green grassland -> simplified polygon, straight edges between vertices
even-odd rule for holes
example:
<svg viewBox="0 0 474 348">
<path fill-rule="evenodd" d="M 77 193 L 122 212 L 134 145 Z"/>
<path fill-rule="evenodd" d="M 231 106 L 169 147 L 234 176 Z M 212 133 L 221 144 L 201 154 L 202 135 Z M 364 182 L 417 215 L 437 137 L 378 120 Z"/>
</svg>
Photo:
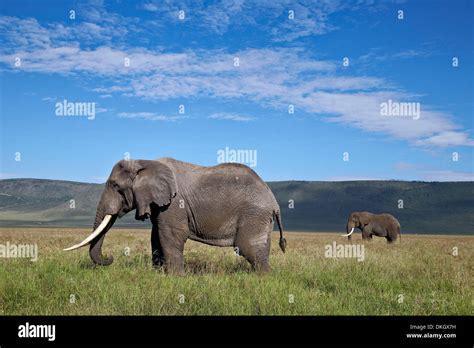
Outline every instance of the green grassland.
<svg viewBox="0 0 474 348">
<path fill-rule="evenodd" d="M 104 252 L 113 254 L 116 260 L 110 267 L 93 267 L 86 248 L 66 253 L 61 249 L 79 241 L 89 234 L 89 229 L 67 228 L 12 228 L 0 228 L 0 244 L 8 242 L 17 244 L 38 243 L 39 257 L 37 263 L 24 259 L 0 258 L 0 315 L 272 315 L 473 315 L 473 280 L 474 236 L 456 236 L 404 235 L 401 243 L 387 245 L 383 238 L 362 242 L 360 234 L 353 237 L 353 243 L 363 243 L 365 247 L 365 260 L 361 262 L 350 258 L 333 259 L 324 257 L 325 245 L 333 243 L 348 243 L 345 238 L 333 233 L 303 233 L 287 232 L 288 248 L 285 254 L 279 251 L 276 232 L 273 241 L 270 261 L 274 271 L 265 275 L 253 273 L 245 260 L 235 254 L 231 248 L 212 247 L 189 241 L 185 250 L 186 276 L 167 275 L 151 266 L 149 232 L 129 229 L 111 229 L 104 243 Z M 71 295 L 75 296 L 75 303 L 70 303 Z M 456 246 L 459 255 L 452 255 Z"/>
</svg>

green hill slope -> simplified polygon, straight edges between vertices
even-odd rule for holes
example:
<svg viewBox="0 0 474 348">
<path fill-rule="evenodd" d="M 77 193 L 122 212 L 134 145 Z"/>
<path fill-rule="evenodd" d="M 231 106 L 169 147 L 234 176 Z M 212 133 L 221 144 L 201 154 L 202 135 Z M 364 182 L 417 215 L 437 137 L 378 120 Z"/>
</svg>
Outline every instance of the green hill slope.
<svg viewBox="0 0 474 348">
<path fill-rule="evenodd" d="M 322 182 L 294 181 L 268 183 L 281 206 L 284 227 L 286 230 L 329 231 L 344 231 L 347 216 L 352 211 L 388 212 L 394 215 L 400 220 L 403 233 L 472 234 L 474 230 L 474 182 L 430 182 L 374 181 Z M 96 207 L 104 185 L 63 181 L 35 179 L 9 179 L 0 181 L 0 226 L 90 226 L 93 221 Z M 149 227 L 149 223 L 134 221 L 134 214 L 129 214 L 116 225 L 125 226 Z M 403 209 L 398 208 L 399 200 L 403 200 Z"/>
<path fill-rule="evenodd" d="M 402 226 L 402 232 L 450 234 L 470 234 L 474 232 L 474 182 L 429 182 L 379 181 L 350 181 L 346 182 L 279 182 L 269 183 L 279 202 L 286 225 L 291 229 L 300 230 L 344 231 L 347 217 L 351 211 L 368 211 L 376 213 L 390 213 L 398 218 Z M 288 201 L 294 199 L 294 208 L 290 210 Z M 398 208 L 398 201 L 403 199 L 403 209 Z"/>
</svg>

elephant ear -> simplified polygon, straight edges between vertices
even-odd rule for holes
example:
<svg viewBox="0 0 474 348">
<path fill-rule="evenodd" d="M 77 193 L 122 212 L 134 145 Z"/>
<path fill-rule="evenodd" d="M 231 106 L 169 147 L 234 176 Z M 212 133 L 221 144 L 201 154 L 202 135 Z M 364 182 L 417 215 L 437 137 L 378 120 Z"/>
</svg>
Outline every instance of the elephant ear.
<svg viewBox="0 0 474 348">
<path fill-rule="evenodd" d="M 359 214 L 359 221 L 361 222 L 362 226 L 368 225 L 370 221 L 368 214 L 364 212 L 360 213 Z"/>
<path fill-rule="evenodd" d="M 139 168 L 133 181 L 133 189 L 136 206 L 136 220 L 144 220 L 151 215 L 151 209 L 150 205 L 153 203 L 161 207 L 165 206 L 170 204 L 172 199 L 176 196 L 177 190 L 176 179 L 172 170 L 166 165 L 157 161 L 138 161 Z"/>
</svg>

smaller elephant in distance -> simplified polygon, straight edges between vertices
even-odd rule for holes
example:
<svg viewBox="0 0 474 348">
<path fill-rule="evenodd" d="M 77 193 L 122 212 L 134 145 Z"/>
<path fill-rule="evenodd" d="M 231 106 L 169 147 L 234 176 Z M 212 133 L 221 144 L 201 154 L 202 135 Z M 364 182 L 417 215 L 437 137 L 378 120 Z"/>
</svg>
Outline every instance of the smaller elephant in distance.
<svg viewBox="0 0 474 348">
<path fill-rule="evenodd" d="M 386 238 L 388 243 L 395 242 L 399 234 L 401 242 L 400 223 L 396 218 L 390 214 L 375 214 L 368 212 L 352 212 L 348 219 L 346 229 L 347 234 L 343 235 L 348 237 L 349 241 L 355 228 L 359 228 L 362 232 L 362 238 L 371 240 L 373 235 Z"/>
</svg>

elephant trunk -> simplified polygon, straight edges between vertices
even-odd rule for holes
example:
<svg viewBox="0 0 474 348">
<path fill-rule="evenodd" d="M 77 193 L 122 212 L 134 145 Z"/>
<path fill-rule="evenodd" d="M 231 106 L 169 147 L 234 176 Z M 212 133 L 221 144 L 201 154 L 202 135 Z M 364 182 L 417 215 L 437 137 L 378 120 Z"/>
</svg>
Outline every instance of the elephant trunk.
<svg viewBox="0 0 474 348">
<path fill-rule="evenodd" d="M 102 254 L 102 247 L 103 241 L 107 232 L 111 228 L 115 221 L 118 215 L 113 215 L 99 234 L 91 241 L 89 251 L 90 256 L 93 262 L 98 265 L 107 266 L 113 263 L 113 256 L 104 257 Z M 94 230 L 96 230 L 105 220 L 110 215 L 106 215 L 102 206 L 102 199 L 97 209 L 94 225 Z"/>
<path fill-rule="evenodd" d="M 117 214 L 112 215 L 110 214 L 106 214 L 103 202 L 106 200 L 103 195 L 100 203 L 97 209 L 96 216 L 93 228 L 93 232 L 86 238 L 81 242 L 71 247 L 64 249 L 65 251 L 69 251 L 77 249 L 85 246 L 90 245 L 89 253 L 92 260 L 95 264 L 104 265 L 110 265 L 113 261 L 113 257 L 104 258 L 102 255 L 101 250 L 102 245 L 105 235 L 114 223 L 117 217 Z"/>
<path fill-rule="evenodd" d="M 348 222 L 346 226 L 346 234 L 341 236 L 347 236 L 349 240 L 353 237 L 351 236 L 354 231 L 355 227 L 354 225 Z"/>
</svg>

